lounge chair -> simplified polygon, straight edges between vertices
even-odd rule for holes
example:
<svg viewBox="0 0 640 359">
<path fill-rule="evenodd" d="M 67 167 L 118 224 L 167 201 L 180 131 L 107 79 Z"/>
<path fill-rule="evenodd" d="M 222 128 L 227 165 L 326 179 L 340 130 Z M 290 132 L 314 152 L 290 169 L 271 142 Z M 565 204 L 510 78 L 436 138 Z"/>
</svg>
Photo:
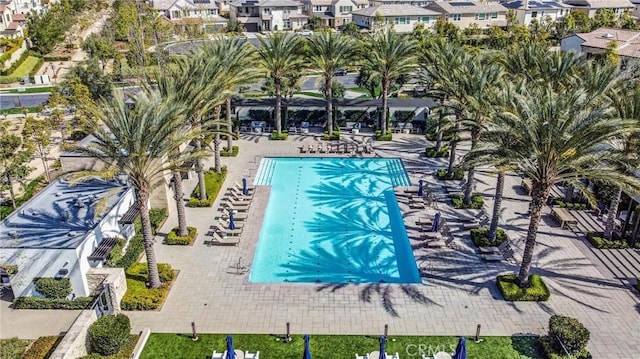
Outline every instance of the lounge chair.
<svg viewBox="0 0 640 359">
<path fill-rule="evenodd" d="M 234 187 L 239 190 L 242 191 L 243 189 L 242 183 L 237 182 L 239 181 L 234 181 L 233 187 Z M 251 185 L 247 185 L 248 190 L 251 191 L 255 190 L 256 188 L 256 186 Z"/>
<path fill-rule="evenodd" d="M 238 236 L 242 234 L 243 229 L 241 228 L 237 228 L 233 230 L 231 230 L 225 227 L 221 227 L 218 225 L 213 225 L 214 232 L 219 232 L 217 233 L 225 234 L 231 236 Z M 224 235 L 221 236 L 224 237 Z"/>
<path fill-rule="evenodd" d="M 242 193 L 242 189 L 237 189 L 234 187 L 230 187 L 227 189 L 227 193 L 231 193 L 235 195 L 239 198 L 252 199 L 254 194 L 253 191 L 249 191 L 247 195 L 245 195 Z"/>
<path fill-rule="evenodd" d="M 236 213 L 238 214 L 234 214 L 234 220 L 237 221 L 244 221 L 248 219 L 248 214 L 244 213 Z M 229 216 L 228 211 L 223 211 L 223 214 L 219 217 L 222 218 L 224 220 L 228 220 Z"/>
<path fill-rule="evenodd" d="M 224 353 L 217 353 L 215 349 L 212 354 L 211 359 L 224 359 Z"/>
<path fill-rule="evenodd" d="M 489 262 L 493 262 L 505 260 L 509 260 L 514 254 L 513 250 L 512 249 L 508 249 L 502 254 L 482 254 L 481 256 L 485 261 Z"/>
<path fill-rule="evenodd" d="M 245 356 L 243 351 L 238 350 L 234 350 L 235 354 L 235 358 L 238 359 L 245 359 Z M 226 352 L 225 350 L 223 358 L 226 358 L 227 354 L 227 350 Z"/>
<path fill-rule="evenodd" d="M 211 240 L 211 244 L 218 245 L 231 245 L 236 246 L 238 245 L 240 241 L 240 237 L 236 236 L 228 237 L 223 237 L 218 234 L 219 233 L 213 232 L 212 231 L 212 235 L 213 239 Z"/>
<path fill-rule="evenodd" d="M 355 359 L 369 359 L 369 354 L 365 354 L 361 356 L 356 353 L 355 355 Z"/>
<path fill-rule="evenodd" d="M 328 152 L 326 151 L 324 143 L 322 143 L 318 145 L 318 152 L 320 153 L 324 153 Z"/>
<path fill-rule="evenodd" d="M 305 146 L 303 145 L 301 146 L 299 146 L 300 152 L 301 153 L 307 153 L 307 150 Z"/>
<path fill-rule="evenodd" d="M 232 210 L 240 212 L 247 212 L 250 208 L 251 207 L 247 204 L 239 205 L 235 205 L 228 202 L 227 202 L 223 204 L 223 210 L 226 211 Z"/>
<path fill-rule="evenodd" d="M 248 206 L 251 202 L 252 197 L 248 196 L 238 195 L 238 194 L 232 191 L 228 191 L 223 195 L 223 199 L 227 200 L 228 201 L 233 201 L 241 204 L 245 202 Z"/>
<path fill-rule="evenodd" d="M 255 353 L 251 353 L 247 351 L 245 354 L 245 359 L 259 359 L 260 357 L 260 352 L 258 351 Z"/>
<path fill-rule="evenodd" d="M 453 248 L 457 248 L 457 246 L 455 242 L 455 238 L 452 236 L 450 236 L 443 240 L 429 241 L 427 243 L 427 248 L 442 248 L 446 247 Z"/>
<path fill-rule="evenodd" d="M 420 217 L 415 223 L 420 226 L 430 226 L 434 223 L 433 222 L 434 219 L 430 217 Z"/>
<path fill-rule="evenodd" d="M 296 134 L 297 132 L 297 128 L 294 126 L 290 126 L 292 127 L 289 127 L 288 133 L 291 134 Z"/>
<path fill-rule="evenodd" d="M 337 145 L 336 143 L 336 149 L 335 153 L 341 154 L 344 153 L 344 146 L 342 144 L 338 143 Z"/>
<path fill-rule="evenodd" d="M 228 221 L 226 221 L 220 218 L 218 218 L 218 223 L 221 227 L 226 228 L 228 228 Z M 244 226 L 244 222 L 240 221 L 235 221 L 234 219 L 234 223 L 236 227 L 237 228 L 243 228 Z"/>
<path fill-rule="evenodd" d="M 419 191 L 419 187 L 417 186 L 412 186 L 405 188 L 404 192 L 410 194 L 417 194 Z"/>
<path fill-rule="evenodd" d="M 369 154 L 374 152 L 373 149 L 372 145 L 368 143 L 368 144 L 365 145 L 364 152 L 368 154 Z"/>
<path fill-rule="evenodd" d="M 351 149 L 348 143 L 345 143 L 344 146 L 344 153 L 352 153 Z"/>
<path fill-rule="evenodd" d="M 505 240 L 498 246 L 484 247 L 480 247 L 477 249 L 479 254 L 500 254 L 502 253 L 509 248 L 509 241 Z"/>
<path fill-rule="evenodd" d="M 240 207 L 238 208 L 245 207 L 249 207 L 251 203 L 251 201 L 241 201 L 235 200 L 232 198 L 224 197 L 222 200 L 226 202 L 229 205 L 235 208 L 236 207 Z"/>
<path fill-rule="evenodd" d="M 315 145 L 311 144 L 309 146 L 308 144 L 308 149 L 309 153 L 316 153 L 316 150 Z"/>
<path fill-rule="evenodd" d="M 440 232 L 436 232 L 424 231 L 419 235 L 423 239 L 433 239 L 438 240 L 442 238 L 443 237 L 441 233 Z M 430 230 L 430 228 L 427 229 Z"/>
</svg>

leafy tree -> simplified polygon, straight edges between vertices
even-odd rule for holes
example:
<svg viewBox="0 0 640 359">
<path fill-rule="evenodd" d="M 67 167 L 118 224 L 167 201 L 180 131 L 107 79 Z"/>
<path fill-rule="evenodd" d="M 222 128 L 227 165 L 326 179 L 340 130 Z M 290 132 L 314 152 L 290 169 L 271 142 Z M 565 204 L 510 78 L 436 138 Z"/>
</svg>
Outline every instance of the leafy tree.
<svg viewBox="0 0 640 359">
<path fill-rule="evenodd" d="M 361 38 L 362 34 L 360 30 L 360 27 L 353 22 L 347 22 L 349 23 L 343 25 L 341 30 L 344 35 L 350 36 L 357 39 Z"/>
<path fill-rule="evenodd" d="M 32 153 L 31 149 L 24 145 L 20 137 L 4 132 L 0 137 L 0 180 L 5 188 L 9 190 L 11 200 L 13 208 L 16 208 L 16 197 L 13 187 L 16 180 L 24 180 L 32 170 L 28 165 L 31 159 Z"/>
<path fill-rule="evenodd" d="M 110 76 L 103 73 L 97 60 L 95 59 L 91 59 L 82 62 L 73 67 L 69 74 L 71 78 L 76 77 L 88 88 L 93 100 L 97 101 L 103 98 L 108 99 L 112 97 L 112 89 L 113 85 Z"/>
<path fill-rule="evenodd" d="M 438 37 L 444 38 L 451 42 L 460 42 L 462 39 L 462 35 L 459 27 L 452 23 L 446 22 L 439 18 L 434 25 L 433 29 L 435 33 Z"/>
<path fill-rule="evenodd" d="M 30 145 L 33 146 L 34 154 L 41 159 L 46 179 L 48 183 L 51 181 L 49 166 L 47 160 L 51 150 L 51 137 L 52 133 L 51 129 L 52 125 L 49 121 L 38 119 L 32 116 L 28 116 L 25 121 L 22 134 L 23 134 L 25 140 L 29 141 Z"/>
<path fill-rule="evenodd" d="M 608 27 L 618 27 L 618 17 L 616 13 L 610 8 L 603 8 L 597 10 L 595 15 L 591 21 L 591 28 Z"/>
<path fill-rule="evenodd" d="M 98 59 L 101 62 L 102 68 L 103 73 L 109 59 L 114 59 L 117 53 L 112 40 L 102 35 L 96 33 L 89 35 L 82 45 L 83 49 L 89 53 L 90 57 Z"/>
<path fill-rule="evenodd" d="M 638 30 L 638 25 L 636 20 L 631 11 L 627 9 L 620 15 L 619 20 L 619 24 L 622 29 L 637 30 Z"/>
<path fill-rule="evenodd" d="M 355 82 L 357 86 L 364 88 L 368 91 L 369 96 L 372 98 L 379 98 L 379 85 L 380 81 L 373 75 L 363 67 L 361 67 Z"/>
<path fill-rule="evenodd" d="M 487 44 L 492 48 L 497 49 L 501 49 L 506 47 L 509 41 L 506 32 L 501 28 L 497 26 L 492 26 L 487 32 Z"/>
<path fill-rule="evenodd" d="M 311 16 L 308 20 L 307 24 L 305 25 L 306 27 L 307 28 L 311 30 L 318 30 L 322 28 L 323 26 L 323 24 L 322 19 L 316 16 Z"/>
</svg>

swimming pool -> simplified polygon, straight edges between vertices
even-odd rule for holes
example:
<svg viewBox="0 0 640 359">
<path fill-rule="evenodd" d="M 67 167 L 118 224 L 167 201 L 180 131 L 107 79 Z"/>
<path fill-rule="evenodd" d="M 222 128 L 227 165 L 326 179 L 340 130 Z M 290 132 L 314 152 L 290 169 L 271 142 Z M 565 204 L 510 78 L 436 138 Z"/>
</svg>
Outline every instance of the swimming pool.
<svg viewBox="0 0 640 359">
<path fill-rule="evenodd" d="M 267 283 L 281 282 L 334 283 L 417 283 L 421 282 L 394 192 L 392 187 L 410 185 L 403 163 L 398 159 L 304 158 L 263 158 L 253 184 L 272 186 L 250 274 L 250 282 Z"/>
</svg>

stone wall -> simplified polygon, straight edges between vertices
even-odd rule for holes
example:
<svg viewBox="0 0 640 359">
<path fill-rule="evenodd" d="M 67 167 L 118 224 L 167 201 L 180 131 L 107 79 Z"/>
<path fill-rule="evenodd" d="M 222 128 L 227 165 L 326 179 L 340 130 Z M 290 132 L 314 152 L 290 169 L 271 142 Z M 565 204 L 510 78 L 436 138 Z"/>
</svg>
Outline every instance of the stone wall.
<svg viewBox="0 0 640 359">
<path fill-rule="evenodd" d="M 69 329 L 62 340 L 49 358 L 52 359 L 75 359 L 87 355 L 89 346 L 88 331 L 91 324 L 97 320 L 97 313 L 93 310 L 83 310 Z"/>
<path fill-rule="evenodd" d="M 87 273 L 87 281 L 89 285 L 90 292 L 94 295 L 99 295 L 105 287 L 109 287 L 110 301 L 110 307 L 114 312 L 109 314 L 116 314 L 120 312 L 120 303 L 127 289 L 125 273 L 123 268 L 91 268 Z"/>
</svg>

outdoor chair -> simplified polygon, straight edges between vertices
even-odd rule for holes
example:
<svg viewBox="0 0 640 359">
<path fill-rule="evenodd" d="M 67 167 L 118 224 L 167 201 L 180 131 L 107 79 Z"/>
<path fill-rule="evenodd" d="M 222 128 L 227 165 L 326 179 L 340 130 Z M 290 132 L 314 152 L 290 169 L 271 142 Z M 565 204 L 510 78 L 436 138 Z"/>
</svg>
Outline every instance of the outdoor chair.
<svg viewBox="0 0 640 359">
<path fill-rule="evenodd" d="M 244 359 L 245 357 L 244 352 L 240 350 L 234 350 L 235 354 L 235 358 L 238 359 Z M 226 352 L 225 350 L 223 358 L 226 358 L 227 354 L 227 350 Z"/>
<path fill-rule="evenodd" d="M 311 144 L 309 146 L 308 144 L 309 152 L 310 153 L 316 153 L 316 149 L 315 145 Z"/>
<path fill-rule="evenodd" d="M 248 204 L 244 205 L 235 205 L 228 202 L 224 204 L 223 205 L 223 211 L 227 211 L 232 210 L 240 212 L 246 212 L 249 210 L 249 206 Z"/>
<path fill-rule="evenodd" d="M 294 126 L 290 126 L 292 127 L 289 127 L 288 133 L 291 134 L 296 134 L 297 132 L 297 128 Z"/>
<path fill-rule="evenodd" d="M 509 249 L 504 252 L 504 254 L 482 254 L 481 256 L 485 261 L 490 262 L 495 262 L 505 260 L 509 260 L 514 254 L 513 249 Z"/>
<path fill-rule="evenodd" d="M 211 359 L 224 359 L 223 353 L 218 353 L 214 350 L 212 354 Z"/>
<path fill-rule="evenodd" d="M 218 224 L 223 227 L 228 228 L 228 221 L 222 220 L 224 219 L 219 218 L 218 220 Z M 236 228 L 243 228 L 244 226 L 244 222 L 239 222 L 234 220 L 234 225 L 235 223 Z"/>
<path fill-rule="evenodd" d="M 230 205 L 230 206 L 235 207 L 249 207 L 251 203 L 251 201 L 242 201 L 234 200 L 233 198 L 223 197 L 223 199 L 221 199 Z"/>
<path fill-rule="evenodd" d="M 355 359 L 369 359 L 369 355 L 367 354 L 365 354 L 361 356 L 356 353 L 355 355 Z"/>
<path fill-rule="evenodd" d="M 338 143 L 336 146 L 336 153 L 340 154 L 344 153 L 344 146 L 341 145 L 343 144 Z"/>
<path fill-rule="evenodd" d="M 231 230 L 225 227 L 221 227 L 218 225 L 213 225 L 214 234 L 216 232 L 220 233 L 222 238 L 224 238 L 225 234 L 231 236 L 238 236 L 242 234 L 243 229 L 241 228 L 237 228 L 233 230 Z"/>
<path fill-rule="evenodd" d="M 375 359 L 379 358 L 380 354 L 380 352 L 379 351 L 375 351 L 368 354 L 370 359 Z M 386 358 L 389 359 L 400 359 L 399 353 L 394 353 L 396 354 L 391 355 L 388 353 L 386 353 Z"/>
<path fill-rule="evenodd" d="M 251 198 L 252 197 L 239 195 L 232 191 L 228 191 L 227 193 L 223 194 L 223 199 L 227 200 L 228 201 L 234 201 L 241 204 L 243 203 L 250 204 Z"/>
<path fill-rule="evenodd" d="M 218 234 L 219 233 L 213 232 L 212 231 L 212 235 L 213 239 L 211 240 L 211 244 L 216 245 L 231 245 L 236 246 L 238 245 L 240 241 L 240 237 L 236 236 L 230 237 L 223 237 Z"/>
<path fill-rule="evenodd" d="M 242 189 L 237 189 L 234 187 L 229 187 L 227 190 L 228 193 L 232 193 L 236 195 L 239 198 L 243 198 L 250 199 L 253 197 L 254 193 L 251 191 L 249 191 L 247 195 L 245 195 L 242 193 Z"/>
<path fill-rule="evenodd" d="M 322 143 L 318 145 L 318 152 L 321 153 L 325 153 L 327 152 L 323 143 Z"/>
<path fill-rule="evenodd" d="M 237 182 L 239 181 L 234 181 L 234 188 L 239 190 L 242 191 L 243 189 L 242 183 Z M 251 185 L 247 185 L 248 190 L 251 191 L 255 190 L 256 188 L 256 187 Z"/>
<path fill-rule="evenodd" d="M 479 247 L 478 249 L 478 253 L 483 254 L 500 254 L 502 253 L 509 248 L 509 242 L 507 239 L 498 246 L 484 247 Z"/>
<path fill-rule="evenodd" d="M 303 145 L 301 146 L 299 146 L 300 152 L 301 153 L 307 153 L 306 147 Z"/>
<path fill-rule="evenodd" d="M 245 354 L 245 359 L 259 359 L 260 357 L 260 352 L 258 351 L 255 353 L 251 353 L 247 351 Z"/>
<path fill-rule="evenodd" d="M 248 219 L 248 214 L 244 213 L 236 213 L 238 214 L 234 214 L 234 220 L 237 221 L 244 221 Z M 229 219 L 229 215 L 228 211 L 223 211 L 223 214 L 219 217 L 224 220 L 228 220 Z"/>
</svg>

